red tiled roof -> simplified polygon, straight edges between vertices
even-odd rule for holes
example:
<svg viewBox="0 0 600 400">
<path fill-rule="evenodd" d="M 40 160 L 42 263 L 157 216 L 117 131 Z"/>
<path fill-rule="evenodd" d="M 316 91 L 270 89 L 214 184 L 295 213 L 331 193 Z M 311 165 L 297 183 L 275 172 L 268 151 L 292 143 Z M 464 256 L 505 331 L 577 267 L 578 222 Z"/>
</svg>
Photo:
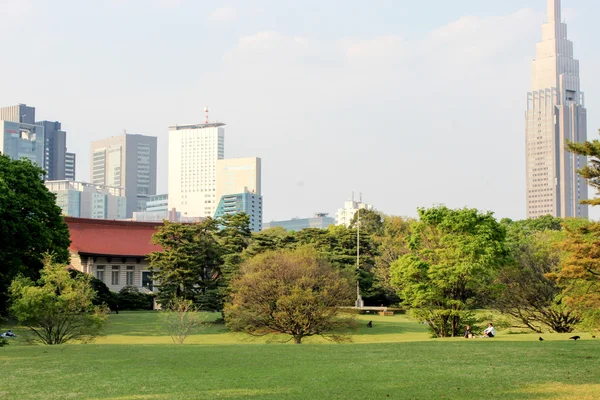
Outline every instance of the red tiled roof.
<svg viewBox="0 0 600 400">
<path fill-rule="evenodd" d="M 162 251 L 160 246 L 151 244 L 151 237 L 163 223 L 106 220 L 65 217 L 65 221 L 69 227 L 71 242 L 69 250 L 74 253 L 96 255 L 122 256 L 143 257 L 154 251 Z"/>
</svg>

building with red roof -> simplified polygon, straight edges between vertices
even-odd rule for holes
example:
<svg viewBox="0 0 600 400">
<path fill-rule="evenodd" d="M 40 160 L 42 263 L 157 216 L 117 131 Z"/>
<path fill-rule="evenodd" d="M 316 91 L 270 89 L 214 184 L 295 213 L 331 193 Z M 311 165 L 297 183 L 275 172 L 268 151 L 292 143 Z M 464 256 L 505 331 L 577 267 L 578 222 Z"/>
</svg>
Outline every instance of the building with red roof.
<svg viewBox="0 0 600 400">
<path fill-rule="evenodd" d="M 102 281 L 113 291 L 118 291 L 125 286 L 134 286 L 141 290 L 154 290 L 149 267 L 148 255 L 155 251 L 162 251 L 161 247 L 151 243 L 152 235 L 162 226 L 162 222 L 144 222 L 77 218 L 71 217 L 64 217 L 65 221 L 69 227 L 71 243 L 69 248 L 71 255 L 71 266 L 76 269 L 92 275 Z"/>
</svg>

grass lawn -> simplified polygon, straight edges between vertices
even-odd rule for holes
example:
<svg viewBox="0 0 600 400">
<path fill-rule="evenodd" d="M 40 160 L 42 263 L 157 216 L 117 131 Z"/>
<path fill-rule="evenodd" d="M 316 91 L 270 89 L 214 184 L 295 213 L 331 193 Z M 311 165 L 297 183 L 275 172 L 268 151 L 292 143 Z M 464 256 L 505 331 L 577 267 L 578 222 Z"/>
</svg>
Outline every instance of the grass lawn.
<svg viewBox="0 0 600 400">
<path fill-rule="evenodd" d="M 354 344 L 327 344 L 314 338 L 299 346 L 291 344 L 264 344 L 265 339 L 249 341 L 242 336 L 227 332 L 223 326 L 215 325 L 192 337 L 183 346 L 170 344 L 170 338 L 160 331 L 156 313 L 123 313 L 112 316 L 106 336 L 89 345 L 43 346 L 25 346 L 19 337 L 0 350 L 0 398 L 31 399 L 297 399 L 449 399 L 486 398 L 505 399 L 600 399 L 600 342 L 583 333 L 581 342 L 566 341 L 569 335 L 545 334 L 545 342 L 539 342 L 534 334 L 507 335 L 502 332 L 496 339 L 430 339 L 425 327 L 404 317 L 361 316 L 361 321 L 374 320 L 374 329 L 363 327 L 353 336 Z"/>
</svg>

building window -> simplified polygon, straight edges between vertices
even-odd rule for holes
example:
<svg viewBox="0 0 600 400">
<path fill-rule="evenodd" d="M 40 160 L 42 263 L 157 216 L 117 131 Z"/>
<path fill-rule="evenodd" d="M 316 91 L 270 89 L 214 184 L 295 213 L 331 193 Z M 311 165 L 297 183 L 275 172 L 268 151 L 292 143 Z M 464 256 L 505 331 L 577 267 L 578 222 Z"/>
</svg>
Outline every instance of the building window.
<svg viewBox="0 0 600 400">
<path fill-rule="evenodd" d="M 114 266 L 112 267 L 111 280 L 111 285 L 119 285 L 119 279 L 120 267 L 118 266 Z"/>
<path fill-rule="evenodd" d="M 101 281 L 104 282 L 105 265 L 98 265 L 96 268 L 96 278 Z"/>
<path fill-rule="evenodd" d="M 133 266 L 127 266 L 126 279 L 126 285 L 129 286 L 133 286 L 134 284 L 134 273 L 135 267 Z"/>
<path fill-rule="evenodd" d="M 151 272 L 147 271 L 143 271 L 142 274 L 142 287 L 149 289 L 151 292 L 153 289 L 153 284 Z"/>
</svg>

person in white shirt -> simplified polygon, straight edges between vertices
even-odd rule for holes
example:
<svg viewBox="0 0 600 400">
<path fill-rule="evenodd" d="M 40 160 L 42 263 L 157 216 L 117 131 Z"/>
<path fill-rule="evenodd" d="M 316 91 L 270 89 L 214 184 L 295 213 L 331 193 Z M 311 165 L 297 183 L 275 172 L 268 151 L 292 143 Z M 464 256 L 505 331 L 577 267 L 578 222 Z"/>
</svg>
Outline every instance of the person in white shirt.
<svg viewBox="0 0 600 400">
<path fill-rule="evenodd" d="M 484 330 L 483 335 L 484 333 L 484 337 L 488 337 L 492 338 L 496 336 L 496 331 L 492 323 L 489 323 L 488 327 Z"/>
</svg>

